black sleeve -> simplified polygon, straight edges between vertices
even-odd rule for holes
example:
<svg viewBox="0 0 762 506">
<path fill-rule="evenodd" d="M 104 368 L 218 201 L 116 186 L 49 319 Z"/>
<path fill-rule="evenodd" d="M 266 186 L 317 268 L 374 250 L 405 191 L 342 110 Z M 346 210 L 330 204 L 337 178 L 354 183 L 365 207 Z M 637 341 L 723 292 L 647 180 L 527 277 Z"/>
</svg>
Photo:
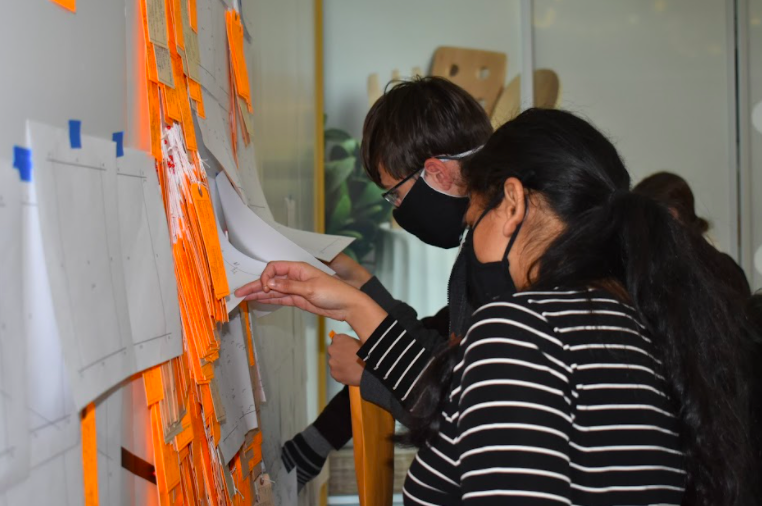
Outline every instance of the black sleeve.
<svg viewBox="0 0 762 506">
<path fill-rule="evenodd" d="M 440 311 L 435 318 L 434 327 L 428 327 L 419 319 L 415 310 L 407 304 L 393 298 L 377 278 L 374 277 L 361 287 L 362 291 L 368 295 L 396 320 L 419 344 L 430 352 L 439 348 L 447 342 L 448 331 L 441 333 L 442 328 Z M 449 313 L 448 316 L 448 324 L 445 328 L 449 325 Z"/>
<path fill-rule="evenodd" d="M 341 449 L 352 437 L 351 414 L 348 387 L 344 386 L 342 390 L 332 398 L 316 419 L 313 425 L 331 445 L 335 449 Z"/>
</svg>

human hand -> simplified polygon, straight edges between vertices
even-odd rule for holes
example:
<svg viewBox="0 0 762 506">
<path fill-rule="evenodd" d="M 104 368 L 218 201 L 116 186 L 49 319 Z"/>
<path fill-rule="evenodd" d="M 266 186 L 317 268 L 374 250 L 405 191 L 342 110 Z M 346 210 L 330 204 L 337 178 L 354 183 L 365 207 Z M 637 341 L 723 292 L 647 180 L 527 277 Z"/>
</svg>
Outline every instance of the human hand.
<svg viewBox="0 0 762 506">
<path fill-rule="evenodd" d="M 335 271 L 338 277 L 355 288 L 360 289 L 366 282 L 370 280 L 372 276 L 370 272 L 349 256 L 343 253 L 339 253 L 328 265 L 331 269 Z"/>
<path fill-rule="evenodd" d="M 329 364 L 331 375 L 335 380 L 343 384 L 351 386 L 359 386 L 364 368 L 364 363 L 356 354 L 361 346 L 360 341 L 345 334 L 336 334 L 327 350 L 329 357 Z"/>
<path fill-rule="evenodd" d="M 282 262 L 270 262 L 262 273 L 260 279 L 237 289 L 235 295 L 250 300 L 271 304 L 297 307 L 312 313 L 341 321 L 345 321 L 352 306 L 369 298 L 364 294 L 343 281 L 333 277 L 306 263 L 280 261 Z"/>
</svg>

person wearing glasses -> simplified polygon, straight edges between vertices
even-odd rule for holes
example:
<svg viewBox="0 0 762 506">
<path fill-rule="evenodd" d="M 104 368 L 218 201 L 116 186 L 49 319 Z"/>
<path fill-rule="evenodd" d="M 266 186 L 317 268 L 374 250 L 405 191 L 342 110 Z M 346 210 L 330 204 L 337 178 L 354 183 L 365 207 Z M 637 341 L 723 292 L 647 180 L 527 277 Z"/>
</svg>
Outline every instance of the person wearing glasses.
<svg viewBox="0 0 762 506">
<path fill-rule="evenodd" d="M 750 389 L 754 366 L 749 339 L 757 330 L 743 310 L 746 298 L 728 285 L 713 247 L 674 218 L 663 204 L 630 190 L 630 176 L 615 146 L 586 120 L 560 110 L 528 109 L 499 128 L 480 151 L 464 162 L 462 171 L 471 197 L 466 219 L 470 228 L 461 250 L 477 307 L 466 330 L 433 359 L 400 320 L 371 299 L 304 262 L 270 262 L 259 280 L 237 293 L 255 301 L 293 306 L 350 324 L 363 344 L 357 355 L 399 393 L 413 415 L 406 441 L 419 447 L 403 486 L 404 506 L 435 505 L 491 506 L 506 504 L 537 505 L 644 505 L 740 506 L 758 500 L 759 467 L 755 461 Z"/>
<path fill-rule="evenodd" d="M 393 216 L 401 227 L 429 245 L 444 248 L 459 247 L 468 200 L 460 171 L 461 162 L 477 151 L 491 135 L 492 127 L 484 109 L 463 89 L 443 78 L 427 77 L 399 83 L 388 91 L 373 105 L 365 119 L 361 148 L 364 166 L 369 177 L 379 186 L 386 189 L 382 197 L 394 207 Z M 464 332 L 471 309 L 466 299 L 465 270 L 460 256 L 456 263 L 449 284 L 449 305 L 434 316 L 420 320 L 412 307 L 393 298 L 376 277 L 348 256 L 341 253 L 330 265 L 340 279 L 360 294 L 364 293 L 396 318 L 424 348 L 427 360 L 447 344 L 449 334 Z M 352 436 L 348 390 L 344 388 L 329 403 L 313 424 L 290 440 L 283 447 L 282 458 L 287 471 L 296 468 L 299 489 L 319 474 L 331 449 L 341 449 Z M 401 401 L 405 394 L 366 368 L 356 355 L 360 342 L 350 336 L 338 334 L 328 349 L 332 377 L 345 385 L 359 385 L 363 398 L 388 410 L 398 420 L 405 424 L 408 414 Z"/>
</svg>

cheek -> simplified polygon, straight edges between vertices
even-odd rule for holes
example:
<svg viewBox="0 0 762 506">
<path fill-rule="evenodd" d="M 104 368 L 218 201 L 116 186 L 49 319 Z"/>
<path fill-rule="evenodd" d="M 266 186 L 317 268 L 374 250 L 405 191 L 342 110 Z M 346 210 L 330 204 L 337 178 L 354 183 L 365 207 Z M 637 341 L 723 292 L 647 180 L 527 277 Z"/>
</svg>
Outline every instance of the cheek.
<svg viewBox="0 0 762 506">
<path fill-rule="evenodd" d="M 500 232 L 500 230 L 483 220 L 475 230 L 473 238 L 474 251 L 478 260 L 482 263 L 497 262 L 502 260 L 502 256 L 507 245 L 507 241 Z"/>
</svg>

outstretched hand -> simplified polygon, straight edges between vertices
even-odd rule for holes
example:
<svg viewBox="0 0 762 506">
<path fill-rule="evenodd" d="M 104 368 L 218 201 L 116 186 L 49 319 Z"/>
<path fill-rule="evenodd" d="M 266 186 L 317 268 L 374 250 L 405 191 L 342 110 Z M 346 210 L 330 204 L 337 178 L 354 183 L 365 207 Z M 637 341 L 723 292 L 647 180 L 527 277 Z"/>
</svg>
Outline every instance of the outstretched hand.
<svg viewBox="0 0 762 506">
<path fill-rule="evenodd" d="M 261 278 L 236 290 L 235 295 L 249 300 L 278 305 L 297 307 L 306 311 L 344 322 L 353 303 L 365 296 L 362 292 L 306 263 L 281 261 L 270 262 L 262 273 Z"/>
</svg>

